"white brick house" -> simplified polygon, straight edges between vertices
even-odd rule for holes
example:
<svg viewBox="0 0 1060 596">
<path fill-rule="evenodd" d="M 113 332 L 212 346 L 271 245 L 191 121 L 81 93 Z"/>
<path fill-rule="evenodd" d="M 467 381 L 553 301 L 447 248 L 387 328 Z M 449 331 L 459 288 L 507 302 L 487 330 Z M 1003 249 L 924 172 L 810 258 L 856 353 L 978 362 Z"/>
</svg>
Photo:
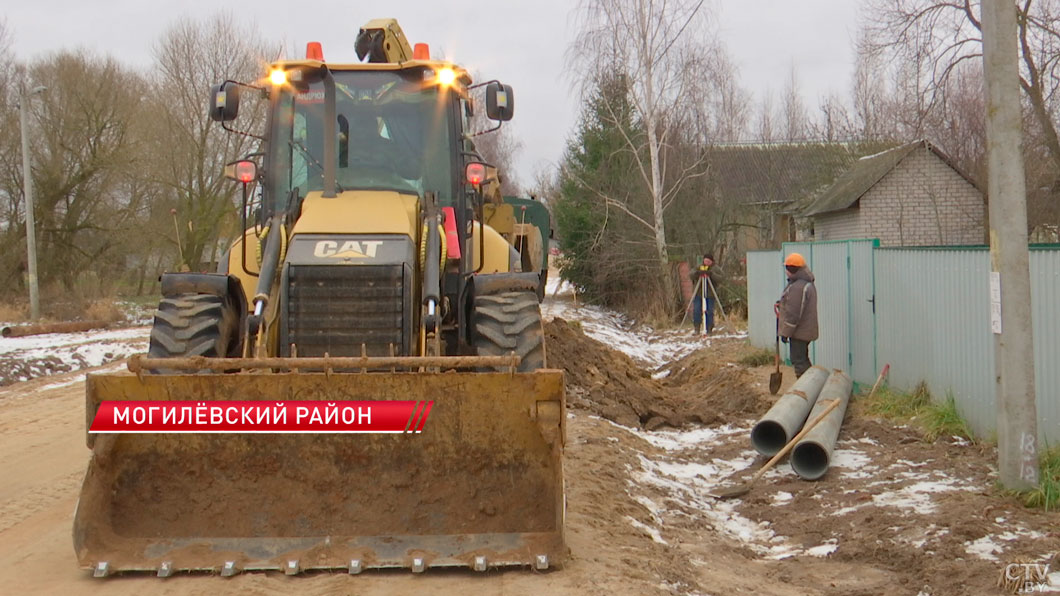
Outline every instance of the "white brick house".
<svg viewBox="0 0 1060 596">
<path fill-rule="evenodd" d="M 985 242 L 986 206 L 983 193 L 972 179 L 955 167 L 947 156 L 927 141 L 920 140 L 874 155 L 861 158 L 830 187 L 812 201 L 802 214 L 810 219 L 811 240 L 819 241 L 865 238 L 879 238 L 881 246 L 929 246 L 981 244 Z"/>
</svg>

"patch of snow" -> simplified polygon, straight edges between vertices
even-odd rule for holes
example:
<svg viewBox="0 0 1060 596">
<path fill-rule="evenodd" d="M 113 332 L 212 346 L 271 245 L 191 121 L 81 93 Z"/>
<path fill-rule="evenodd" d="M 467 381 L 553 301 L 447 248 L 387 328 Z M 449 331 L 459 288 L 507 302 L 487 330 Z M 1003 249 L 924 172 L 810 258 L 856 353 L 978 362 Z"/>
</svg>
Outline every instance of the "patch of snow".
<svg viewBox="0 0 1060 596">
<path fill-rule="evenodd" d="M 998 561 L 996 554 L 1003 554 L 1005 546 L 999 544 L 998 541 L 1011 542 L 1021 539 L 1040 539 L 1046 537 L 1043 533 L 1020 526 L 1016 526 L 1009 531 L 998 534 L 984 536 L 974 541 L 964 542 L 965 550 L 968 554 L 973 554 L 984 560 L 993 561 Z"/>
<path fill-rule="evenodd" d="M 787 504 L 793 500 L 793 496 L 790 492 L 780 491 L 773 495 L 772 502 L 778 505 Z"/>
<path fill-rule="evenodd" d="M 1003 548 L 999 546 L 992 541 L 992 537 L 988 535 L 973 541 L 964 543 L 966 553 L 977 556 L 981 559 L 991 561 L 998 561 L 996 554 L 1002 554 Z"/>
<path fill-rule="evenodd" d="M 663 539 L 659 530 L 651 526 L 649 526 L 630 516 L 626 516 L 626 519 L 636 528 L 644 532 L 650 536 L 654 542 L 665 545 L 669 544 Z"/>
<path fill-rule="evenodd" d="M 934 461 L 933 459 L 929 459 L 922 462 L 913 462 L 908 460 L 902 459 L 896 460 L 896 465 L 899 464 L 909 467 L 916 468 L 925 466 Z"/>
<path fill-rule="evenodd" d="M 920 549 L 924 548 L 931 540 L 940 538 L 950 533 L 948 528 L 942 528 L 931 522 L 926 528 L 915 527 L 901 528 L 888 528 L 900 534 L 895 538 L 895 542 L 911 545 L 915 548 Z"/>
<path fill-rule="evenodd" d="M 834 540 L 829 540 L 820 545 L 806 549 L 805 554 L 816 557 L 825 557 L 836 551 L 838 547 L 838 541 L 833 539 Z"/>
<path fill-rule="evenodd" d="M 658 431 L 643 431 L 608 421 L 613 425 L 639 437 L 656 447 L 669 451 L 676 451 L 706 447 L 719 444 L 732 435 L 750 433 L 750 426 L 738 426 L 730 424 L 718 427 L 706 428 L 698 428 L 687 431 L 662 430 Z"/>
<path fill-rule="evenodd" d="M 86 377 L 86 374 L 81 374 L 64 381 L 49 384 L 42 386 L 39 390 L 43 391 L 61 388 L 73 385 L 84 381 Z"/>
<path fill-rule="evenodd" d="M 78 333 L 56 334 L 0 339 L 0 377 L 7 383 L 22 381 L 94 367 L 125 358 L 135 353 L 147 351 L 149 328 L 125 328 Z"/>
<path fill-rule="evenodd" d="M 663 370 L 651 374 L 651 378 L 657 380 L 668 377 L 672 371 L 669 370 Z"/>
<path fill-rule="evenodd" d="M 972 442 L 962 437 L 958 436 L 951 436 L 951 444 L 957 446 L 968 446 L 972 444 Z"/>
<path fill-rule="evenodd" d="M 566 295 L 570 295 L 574 293 L 573 285 L 569 281 L 562 279 L 559 275 L 548 277 L 546 283 L 545 296 Z"/>
<path fill-rule="evenodd" d="M 696 336 L 685 330 L 675 330 L 659 332 L 646 325 L 640 325 L 616 312 L 592 305 L 580 304 L 576 306 L 573 302 L 558 300 L 545 300 L 541 306 L 542 315 L 546 319 L 560 318 L 579 321 L 584 334 L 626 354 L 647 368 L 657 368 L 681 358 L 699 349 L 709 347 L 713 338 L 747 338 L 746 331 L 723 334 L 718 332 L 710 336 Z"/>
<path fill-rule="evenodd" d="M 881 156 L 897 149 L 901 149 L 903 147 L 898 147 L 889 149 L 870 155 L 864 156 L 859 158 L 859 161 L 866 160 Z"/>
<path fill-rule="evenodd" d="M 648 497 L 643 495 L 631 495 L 632 499 L 646 508 L 651 513 L 653 520 L 657 523 L 662 523 L 659 515 L 665 510 Z"/>
<path fill-rule="evenodd" d="M 868 455 L 861 451 L 845 448 L 841 448 L 837 447 L 832 454 L 830 466 L 854 471 L 842 472 L 841 477 L 851 479 L 864 479 L 874 477 L 878 471 L 878 467 L 869 465 L 872 460 Z"/>
<path fill-rule="evenodd" d="M 843 516 L 858 510 L 866 505 L 867 504 L 862 504 L 840 508 L 832 513 L 833 516 Z"/>
<path fill-rule="evenodd" d="M 37 357 L 51 355 L 56 348 L 63 348 L 89 346 L 102 347 L 111 343 L 132 340 L 144 340 L 148 335 L 150 330 L 140 327 L 119 329 L 58 334 L 48 334 L 9 338 L 0 338 L 0 355 L 10 355 Z"/>
<path fill-rule="evenodd" d="M 776 535 L 768 522 L 755 522 L 737 513 L 738 500 L 725 500 L 715 499 L 705 496 L 725 477 L 729 475 L 725 470 L 735 471 L 744 469 L 752 464 L 754 459 L 752 451 L 752 457 L 740 457 L 729 461 L 714 459 L 711 464 L 683 463 L 657 461 L 639 455 L 640 470 L 630 470 L 634 484 L 653 486 L 666 492 L 669 500 L 685 509 L 684 514 L 708 520 L 718 533 L 741 542 L 760 555 L 772 559 L 782 559 L 801 554 L 801 549 L 791 545 L 787 539 Z"/>
<path fill-rule="evenodd" d="M 880 506 L 889 506 L 912 511 L 922 515 L 928 515 L 936 512 L 936 506 L 932 499 L 932 494 L 957 490 L 974 490 L 972 486 L 963 485 L 955 479 L 933 481 L 924 480 L 902 488 L 896 491 L 885 492 L 873 496 L 873 504 Z"/>
</svg>

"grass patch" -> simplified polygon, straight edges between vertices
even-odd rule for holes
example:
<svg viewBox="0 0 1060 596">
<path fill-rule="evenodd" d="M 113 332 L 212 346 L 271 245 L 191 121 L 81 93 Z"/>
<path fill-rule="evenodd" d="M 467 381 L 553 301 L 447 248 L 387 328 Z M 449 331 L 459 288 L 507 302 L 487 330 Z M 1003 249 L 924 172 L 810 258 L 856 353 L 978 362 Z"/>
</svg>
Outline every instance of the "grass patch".
<svg viewBox="0 0 1060 596">
<path fill-rule="evenodd" d="M 1055 509 L 1060 499 L 1060 446 L 1054 446 L 1048 448 L 1039 454 L 1039 484 L 1037 488 L 1019 493 L 1018 496 L 1027 507 L 1038 507 L 1046 510 Z"/>
<path fill-rule="evenodd" d="M 0 321 L 7 322 L 17 322 L 25 320 L 28 318 L 28 311 L 25 305 L 19 305 L 12 303 L 4 302 L 0 304 Z"/>
<path fill-rule="evenodd" d="M 952 394 L 948 394 L 946 401 L 935 404 L 925 383 L 920 382 L 911 394 L 897 391 L 885 386 L 880 388 L 872 399 L 863 398 L 866 410 L 869 414 L 883 417 L 901 423 L 911 422 L 920 428 L 926 440 L 933 442 L 941 437 L 957 436 L 974 441 L 971 430 L 957 409 L 956 401 Z"/>
<path fill-rule="evenodd" d="M 912 393 L 906 393 L 894 390 L 887 386 L 882 386 L 871 400 L 865 399 L 864 403 L 868 413 L 893 420 L 904 422 L 916 417 L 930 404 L 930 394 L 925 384 L 921 382 Z"/>
<path fill-rule="evenodd" d="M 966 439 L 973 440 L 972 433 L 966 422 L 958 412 L 954 396 L 950 393 L 942 404 L 932 404 L 924 410 L 920 420 L 925 432 L 925 437 L 930 441 L 934 441 L 940 437 L 958 436 Z"/>
<path fill-rule="evenodd" d="M 775 354 L 773 350 L 763 349 L 755 349 L 755 350 L 741 357 L 738 361 L 739 364 L 750 367 L 755 367 L 773 364 Z"/>
</svg>

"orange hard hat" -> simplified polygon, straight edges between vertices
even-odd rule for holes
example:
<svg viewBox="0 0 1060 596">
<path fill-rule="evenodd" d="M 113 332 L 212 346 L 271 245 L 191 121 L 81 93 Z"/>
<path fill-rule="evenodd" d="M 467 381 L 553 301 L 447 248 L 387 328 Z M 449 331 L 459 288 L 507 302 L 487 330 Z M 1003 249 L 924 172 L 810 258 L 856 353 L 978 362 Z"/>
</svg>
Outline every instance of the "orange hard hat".
<svg viewBox="0 0 1060 596">
<path fill-rule="evenodd" d="M 805 260 L 801 254 L 797 253 L 791 253 L 785 258 L 784 262 L 784 266 L 804 267 L 806 264 Z"/>
</svg>

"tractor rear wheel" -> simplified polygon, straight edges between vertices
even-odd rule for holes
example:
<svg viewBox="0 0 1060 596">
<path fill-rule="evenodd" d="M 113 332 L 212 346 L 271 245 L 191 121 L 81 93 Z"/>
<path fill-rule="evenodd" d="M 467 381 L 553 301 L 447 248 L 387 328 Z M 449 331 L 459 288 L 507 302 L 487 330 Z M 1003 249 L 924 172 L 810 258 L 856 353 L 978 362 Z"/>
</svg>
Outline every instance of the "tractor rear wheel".
<svg viewBox="0 0 1060 596">
<path fill-rule="evenodd" d="M 536 292 L 532 290 L 518 290 L 475 296 L 472 318 L 472 342 L 479 356 L 500 356 L 516 352 L 522 359 L 516 371 L 529 372 L 546 366 L 544 336 L 541 314 Z M 496 370 L 507 370 L 502 367 Z"/>
<path fill-rule="evenodd" d="M 172 358 L 198 356 L 211 357 L 226 357 L 240 355 L 241 335 L 238 328 L 239 323 L 237 311 L 221 297 L 207 294 L 181 294 L 176 296 L 163 298 L 159 304 L 151 331 L 148 355 L 153 358 Z M 160 370 L 161 373 L 173 373 L 178 371 Z"/>
</svg>

